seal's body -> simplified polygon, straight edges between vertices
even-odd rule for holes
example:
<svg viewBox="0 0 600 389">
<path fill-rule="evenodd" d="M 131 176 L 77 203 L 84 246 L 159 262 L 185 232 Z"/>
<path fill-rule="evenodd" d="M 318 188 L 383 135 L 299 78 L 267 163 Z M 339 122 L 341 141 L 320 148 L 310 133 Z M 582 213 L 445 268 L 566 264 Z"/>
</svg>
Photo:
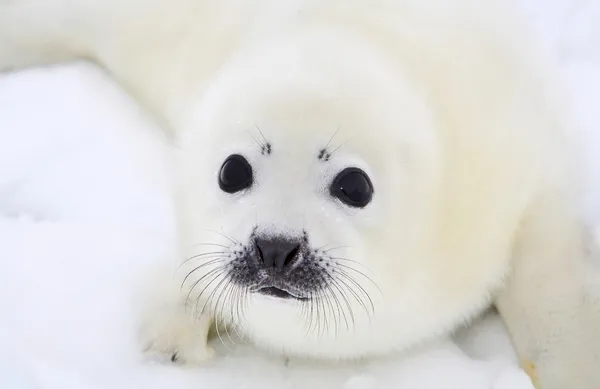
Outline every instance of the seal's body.
<svg viewBox="0 0 600 389">
<path fill-rule="evenodd" d="M 178 143 L 179 205 L 183 249 L 187 253 L 177 275 L 184 292 L 156 290 L 155 305 L 144 325 L 144 337 L 152 351 L 172 353 L 175 360 L 193 363 L 211 357 L 205 338 L 211 321 L 277 353 L 329 359 L 356 359 L 402 350 L 455 329 L 494 302 L 502 315 L 525 367 L 543 389 L 596 388 L 599 381 L 600 307 L 585 291 L 580 265 L 585 254 L 583 229 L 577 217 L 560 90 L 550 61 L 539 51 L 510 2 L 477 1 L 365 0 L 229 1 L 215 0 L 118 0 L 68 2 L 59 0 L 5 0 L 0 2 L 0 70 L 87 57 L 103 66 L 171 131 Z"/>
</svg>

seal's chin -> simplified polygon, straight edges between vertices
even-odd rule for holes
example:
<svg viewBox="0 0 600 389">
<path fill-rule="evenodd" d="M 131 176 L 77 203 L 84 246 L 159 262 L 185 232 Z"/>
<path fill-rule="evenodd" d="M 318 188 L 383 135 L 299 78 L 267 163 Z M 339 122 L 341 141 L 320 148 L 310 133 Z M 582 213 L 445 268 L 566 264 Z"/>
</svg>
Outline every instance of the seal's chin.
<svg viewBox="0 0 600 389">
<path fill-rule="evenodd" d="M 304 297 L 294 294 L 286 289 L 281 287 L 271 286 L 263 287 L 257 290 L 256 292 L 263 295 L 280 299 L 293 300 L 298 300 L 303 301 L 309 299 L 306 297 Z"/>
</svg>

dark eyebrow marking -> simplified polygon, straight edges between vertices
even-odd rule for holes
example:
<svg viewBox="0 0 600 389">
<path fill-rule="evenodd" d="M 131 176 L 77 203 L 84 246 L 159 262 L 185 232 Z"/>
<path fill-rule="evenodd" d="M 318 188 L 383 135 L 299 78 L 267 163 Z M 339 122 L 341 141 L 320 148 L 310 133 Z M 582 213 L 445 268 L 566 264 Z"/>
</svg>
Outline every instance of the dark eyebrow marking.
<svg viewBox="0 0 600 389">
<path fill-rule="evenodd" d="M 329 160 L 331 156 L 331 153 L 328 152 L 326 148 L 324 148 L 320 150 L 318 154 L 318 160 L 326 161 L 330 161 Z"/>
<path fill-rule="evenodd" d="M 262 154 L 265 155 L 270 155 L 272 152 L 272 148 L 271 143 L 267 142 L 261 151 Z"/>
<path fill-rule="evenodd" d="M 272 145 L 266 138 L 263 133 L 258 126 L 255 123 L 255 127 L 258 131 L 262 139 L 262 141 L 258 139 L 248 131 L 249 134 L 259 147 L 259 152 L 263 155 L 270 155 L 272 152 Z"/>
<path fill-rule="evenodd" d="M 340 127 L 339 126 L 330 138 L 324 148 L 321 149 L 318 154 L 318 160 L 327 161 L 329 161 L 332 155 L 337 149 L 337 148 L 332 152 L 329 151 L 329 147 L 340 129 Z"/>
</svg>

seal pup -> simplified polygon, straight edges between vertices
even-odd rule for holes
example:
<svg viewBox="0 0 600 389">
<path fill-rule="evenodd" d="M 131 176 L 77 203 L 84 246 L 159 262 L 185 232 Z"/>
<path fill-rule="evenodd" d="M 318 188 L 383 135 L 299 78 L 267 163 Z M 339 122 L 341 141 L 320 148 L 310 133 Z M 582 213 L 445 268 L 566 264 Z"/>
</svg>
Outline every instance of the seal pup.
<svg viewBox="0 0 600 389">
<path fill-rule="evenodd" d="M 356 359 L 397 352 L 453 331 L 494 302 L 504 320 L 524 366 L 540 389 L 598 388 L 600 305 L 588 297 L 580 265 L 585 255 L 584 231 L 576 211 L 573 174 L 565 133 L 569 126 L 555 69 L 527 30 L 514 2 L 418 0 L 297 0 L 293 1 L 153 0 L 1 0 L 0 5 L 0 69 L 6 70 L 88 57 L 105 68 L 172 133 L 178 144 L 179 195 L 177 199 L 185 259 L 179 263 L 175 288 L 156 280 L 151 310 L 143 324 L 143 338 L 150 351 L 164 353 L 182 363 L 200 363 L 213 355 L 205 340 L 211 322 L 222 331 L 234 331 L 273 352 L 324 359 Z"/>
</svg>

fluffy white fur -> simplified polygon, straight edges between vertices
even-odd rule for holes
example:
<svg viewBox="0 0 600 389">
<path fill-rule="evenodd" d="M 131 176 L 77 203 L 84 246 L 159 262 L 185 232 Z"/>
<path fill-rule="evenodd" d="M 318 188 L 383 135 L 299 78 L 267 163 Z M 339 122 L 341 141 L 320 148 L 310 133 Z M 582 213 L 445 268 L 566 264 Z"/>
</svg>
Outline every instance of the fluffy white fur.
<svg viewBox="0 0 600 389">
<path fill-rule="evenodd" d="M 213 361 L 189 370 L 176 365 L 149 363 L 140 353 L 134 330 L 136 284 L 154 266 L 173 258 L 170 251 L 176 244 L 169 187 L 164 184 L 167 166 L 157 157 L 165 147 L 135 103 L 95 65 L 75 63 L 0 75 L 0 262 L 5 270 L 0 275 L 0 377 L 1 389 L 78 389 L 185 388 L 194 389 L 269 388 L 358 389 L 376 388 L 415 389 L 533 389 L 529 379 L 520 368 L 498 315 L 488 315 L 459 333 L 457 344 L 445 338 L 409 354 L 349 364 L 298 360 L 269 355 L 249 344 L 211 339 L 218 355 Z"/>
<path fill-rule="evenodd" d="M 299 304 L 256 295 L 221 294 L 225 284 L 200 278 L 212 269 L 209 265 L 193 273 L 192 281 L 205 282 L 207 294 L 192 288 L 192 297 L 210 297 L 198 305 L 208 307 L 209 316 L 183 323 L 181 310 L 171 299 L 151 307 L 145 334 L 152 350 L 172 353 L 192 344 L 197 346 L 179 356 L 188 362 L 202 361 L 212 354 L 205 346 L 209 322 L 226 325 L 258 345 L 278 353 L 327 359 L 360 358 L 403 350 L 453 330 L 494 301 L 509 329 L 520 358 L 538 385 L 546 389 L 593 388 L 598 382 L 600 307 L 585 291 L 581 267 L 585 252 L 584 230 L 577 217 L 560 90 L 549 61 L 531 38 L 509 2 L 479 1 L 362 0 L 232 1 L 78 1 L 5 0 L 0 2 L 0 70 L 87 56 L 102 65 L 177 136 L 179 181 L 178 203 L 184 259 L 208 251 L 204 243 L 224 245 L 227 251 L 246 244 L 254 228 L 288 232 L 307 231 L 312 247 L 339 247 L 334 256 L 352 259 L 352 292 L 333 291 L 328 305 L 320 300 L 313 303 L 312 332 L 299 317 Z M 369 174 L 375 187 L 374 201 L 362 210 L 351 209 L 332 199 L 325 190 L 337 172 L 347 166 L 358 166 Z M 230 153 L 244 154 L 255 168 L 258 185 L 248 193 L 229 197 L 220 191 L 215 181 L 221 163 Z M 273 155 L 264 156 L 256 150 L 257 126 L 272 145 Z M 185 263 L 174 286 L 195 267 L 216 257 L 204 256 Z M 316 157 L 333 135 L 331 161 L 321 162 Z M 342 266 L 332 255 L 327 260 L 333 268 Z"/>
</svg>

